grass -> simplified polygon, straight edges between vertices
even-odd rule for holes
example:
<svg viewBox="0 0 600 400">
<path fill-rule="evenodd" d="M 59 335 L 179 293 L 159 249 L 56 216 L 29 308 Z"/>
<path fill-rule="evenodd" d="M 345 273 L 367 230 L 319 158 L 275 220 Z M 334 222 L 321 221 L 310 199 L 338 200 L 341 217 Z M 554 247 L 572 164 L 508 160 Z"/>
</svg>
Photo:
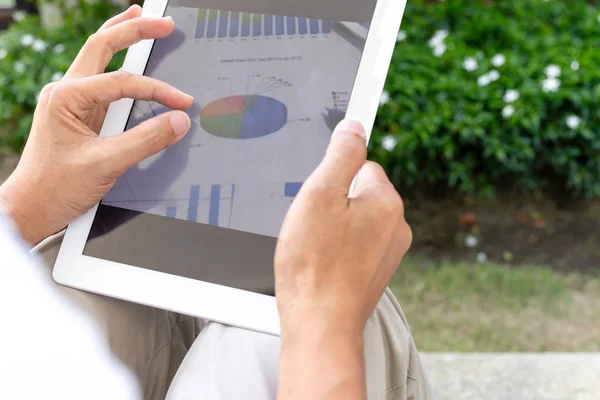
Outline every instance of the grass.
<svg viewBox="0 0 600 400">
<path fill-rule="evenodd" d="M 484 351 L 600 351 L 600 277 L 575 273 L 566 275 L 555 272 L 551 268 L 536 266 L 525 266 L 514 268 L 490 263 L 473 265 L 467 264 L 436 263 L 415 259 L 409 259 L 404 261 L 391 285 L 405 312 L 417 344 L 422 351 L 454 351 L 461 352 Z"/>
</svg>

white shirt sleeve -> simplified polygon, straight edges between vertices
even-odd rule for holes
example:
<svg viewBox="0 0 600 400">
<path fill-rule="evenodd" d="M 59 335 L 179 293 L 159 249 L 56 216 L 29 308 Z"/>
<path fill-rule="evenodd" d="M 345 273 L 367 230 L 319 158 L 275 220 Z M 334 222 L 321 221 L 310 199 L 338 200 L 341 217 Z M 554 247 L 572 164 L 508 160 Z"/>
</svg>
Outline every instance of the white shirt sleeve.
<svg viewBox="0 0 600 400">
<path fill-rule="evenodd" d="M 0 216 L 0 339 L 0 399 L 57 399 L 66 400 L 94 399 L 129 400 L 141 398 L 139 387 L 132 374 L 114 357 L 99 329 L 91 318 L 61 296 L 49 277 L 43 273 L 41 262 L 30 254 L 8 221 Z"/>
</svg>

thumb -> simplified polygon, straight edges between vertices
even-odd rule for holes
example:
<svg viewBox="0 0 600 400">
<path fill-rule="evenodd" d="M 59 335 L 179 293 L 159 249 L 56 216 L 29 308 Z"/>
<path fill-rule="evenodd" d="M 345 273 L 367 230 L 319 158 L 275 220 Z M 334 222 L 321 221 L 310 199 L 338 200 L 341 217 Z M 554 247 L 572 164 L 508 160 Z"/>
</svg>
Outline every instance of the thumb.
<svg viewBox="0 0 600 400">
<path fill-rule="evenodd" d="M 365 162 L 367 153 L 366 142 L 366 134 L 363 126 L 360 122 L 350 119 L 346 119 L 339 123 L 334 131 L 324 159 L 315 171 L 308 181 L 314 184 L 332 186 L 344 190 L 348 194 L 351 183 Z"/>
<path fill-rule="evenodd" d="M 159 115 L 142 123 L 135 127 L 117 136 L 109 137 L 104 140 L 105 146 L 109 147 L 109 153 L 111 154 L 113 167 L 122 173 L 147 158 L 180 141 L 190 129 L 191 123 L 189 116 L 184 111 L 171 111 Z"/>
</svg>

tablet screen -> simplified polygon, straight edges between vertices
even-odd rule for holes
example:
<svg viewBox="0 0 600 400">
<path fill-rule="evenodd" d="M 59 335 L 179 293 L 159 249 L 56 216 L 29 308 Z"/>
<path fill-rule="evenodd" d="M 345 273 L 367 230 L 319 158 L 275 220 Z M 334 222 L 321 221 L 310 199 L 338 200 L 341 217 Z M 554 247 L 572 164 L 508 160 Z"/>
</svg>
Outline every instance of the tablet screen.
<svg viewBox="0 0 600 400">
<path fill-rule="evenodd" d="M 191 131 L 181 142 L 146 160 L 123 175 L 101 203 L 83 254 L 140 267 L 249 290 L 270 293 L 273 285 L 272 262 L 275 241 L 286 213 L 303 183 L 322 159 L 334 127 L 345 115 L 375 6 L 375 0 L 247 0 L 170 0 L 164 15 L 174 18 L 176 29 L 170 37 L 156 41 L 146 66 L 145 75 L 165 81 L 195 97 L 194 105 L 187 111 L 192 121 Z M 135 100 L 126 129 L 169 110 L 160 104 Z"/>
</svg>

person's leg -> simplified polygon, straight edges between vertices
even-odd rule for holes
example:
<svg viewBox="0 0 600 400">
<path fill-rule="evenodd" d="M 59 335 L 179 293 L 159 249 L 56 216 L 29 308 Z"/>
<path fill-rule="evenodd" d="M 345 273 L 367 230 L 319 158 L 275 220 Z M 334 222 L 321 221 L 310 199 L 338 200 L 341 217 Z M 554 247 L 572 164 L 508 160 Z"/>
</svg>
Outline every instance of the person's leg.
<svg viewBox="0 0 600 400">
<path fill-rule="evenodd" d="M 369 399 L 404 400 L 414 400 L 431 399 L 432 395 L 420 357 L 408 325 L 406 317 L 400 305 L 390 289 L 387 289 L 367 324 L 365 332 L 365 346 L 367 381 Z"/>
<path fill-rule="evenodd" d="M 170 383 L 186 353 L 195 339 L 198 331 L 197 323 L 194 318 L 89 293 L 56 285 L 61 293 L 72 302 L 90 314 L 104 332 L 114 354 L 135 373 L 144 392 L 144 398 L 149 400 L 164 399 Z M 58 253 L 63 236 L 59 235 L 37 247 L 34 251 L 42 256 L 48 266 L 47 273 L 50 274 Z"/>
<path fill-rule="evenodd" d="M 167 396 L 169 400 L 193 399 L 214 400 L 259 399 L 263 400 L 276 399 L 278 378 L 279 338 L 214 323 L 210 323 L 201 333 L 184 360 L 172 383 Z M 388 290 L 379 303 L 374 313 L 369 320 L 365 332 L 365 348 L 367 375 L 368 399 L 373 400 L 422 400 L 431 398 L 426 379 L 418 353 L 403 313 L 392 293 Z"/>
</svg>

